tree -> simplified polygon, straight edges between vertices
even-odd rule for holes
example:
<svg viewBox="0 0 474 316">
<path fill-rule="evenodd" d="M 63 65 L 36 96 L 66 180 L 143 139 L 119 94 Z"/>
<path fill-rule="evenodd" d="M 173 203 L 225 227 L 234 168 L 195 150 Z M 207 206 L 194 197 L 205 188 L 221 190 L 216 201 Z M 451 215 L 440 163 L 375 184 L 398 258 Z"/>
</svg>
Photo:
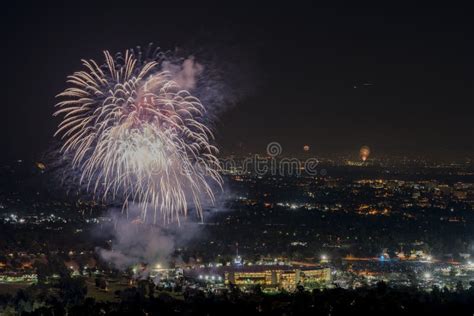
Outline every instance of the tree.
<svg viewBox="0 0 474 316">
<path fill-rule="evenodd" d="M 87 286 L 84 278 L 80 277 L 76 278 L 67 277 L 69 278 L 61 278 L 59 286 L 60 292 L 60 296 L 63 302 L 68 305 L 76 305 L 82 303 L 85 298 L 87 294 Z"/>
<path fill-rule="evenodd" d="M 107 288 L 107 282 L 105 278 L 103 277 L 96 277 L 95 280 L 95 286 L 100 289 L 102 290 L 106 290 Z"/>
<path fill-rule="evenodd" d="M 38 283 L 40 284 L 44 284 L 52 274 L 50 268 L 49 270 L 49 265 L 46 264 L 42 262 L 36 261 L 35 262 L 33 266 L 35 268 L 37 276 Z"/>
</svg>

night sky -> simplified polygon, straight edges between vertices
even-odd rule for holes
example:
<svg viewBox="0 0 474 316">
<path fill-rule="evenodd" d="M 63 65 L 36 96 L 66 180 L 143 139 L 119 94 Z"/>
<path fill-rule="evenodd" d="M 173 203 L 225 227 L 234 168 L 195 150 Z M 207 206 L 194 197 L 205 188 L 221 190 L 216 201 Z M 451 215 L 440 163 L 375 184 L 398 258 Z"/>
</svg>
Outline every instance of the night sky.
<svg viewBox="0 0 474 316">
<path fill-rule="evenodd" d="M 474 157 L 474 66 L 474 17 L 470 8 L 388 7 L 370 8 L 358 6 L 323 7 L 297 6 L 288 1 L 288 7 L 192 8 L 173 8 L 160 5 L 158 0 L 147 6 L 131 1 L 136 7 L 97 7 L 81 3 L 74 7 L 29 7 L 27 3 L 19 0 L 15 7 L 3 7 L 2 65 L 3 109 L 0 138 L 3 160 L 39 158 L 50 147 L 57 120 L 52 118 L 56 94 L 64 90 L 66 76 L 80 69 L 80 58 L 102 59 L 101 50 L 119 51 L 152 42 L 169 49 L 188 43 L 195 43 L 196 50 L 216 50 L 220 59 L 233 61 L 235 72 L 227 75 L 247 78 L 247 84 L 236 103 L 221 115 L 215 131 L 219 145 L 225 152 L 263 152 L 268 141 L 280 141 L 286 154 L 298 154 L 304 144 L 309 144 L 315 155 L 337 154 L 357 151 L 361 145 L 369 145 L 374 153 L 404 156 L 451 157 Z"/>
</svg>

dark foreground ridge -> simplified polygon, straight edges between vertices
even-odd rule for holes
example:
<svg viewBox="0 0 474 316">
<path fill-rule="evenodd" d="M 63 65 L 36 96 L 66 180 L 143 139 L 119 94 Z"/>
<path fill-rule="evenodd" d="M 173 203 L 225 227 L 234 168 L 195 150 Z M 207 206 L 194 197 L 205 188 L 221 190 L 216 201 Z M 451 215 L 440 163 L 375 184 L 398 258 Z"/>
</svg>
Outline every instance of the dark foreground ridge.
<svg viewBox="0 0 474 316">
<path fill-rule="evenodd" d="M 472 315 L 474 311 L 474 283 L 467 291 L 460 286 L 454 291 L 434 287 L 431 292 L 420 291 L 414 288 L 391 288 L 382 282 L 373 287 L 367 287 L 350 290 L 339 288 L 323 290 L 306 291 L 301 287 L 293 293 L 281 293 L 272 295 L 263 293 L 258 286 L 252 292 L 244 293 L 234 286 L 220 294 L 215 294 L 189 289 L 184 291 L 184 295 L 179 297 L 173 292 L 159 292 L 150 280 L 138 281 L 138 286 L 115 292 L 115 300 L 102 302 L 90 297 L 86 299 L 87 287 L 83 279 L 79 278 L 62 279 L 54 288 L 48 285 L 37 285 L 18 291 L 16 295 L 0 295 L 0 315 L 147 315 L 348 315 Z"/>
</svg>

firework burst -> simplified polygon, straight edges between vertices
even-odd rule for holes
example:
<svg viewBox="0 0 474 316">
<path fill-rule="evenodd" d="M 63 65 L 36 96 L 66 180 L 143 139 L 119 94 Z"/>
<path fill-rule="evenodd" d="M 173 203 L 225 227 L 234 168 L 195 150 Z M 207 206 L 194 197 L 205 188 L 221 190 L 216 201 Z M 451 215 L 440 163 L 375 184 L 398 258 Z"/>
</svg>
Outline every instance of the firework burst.
<svg viewBox="0 0 474 316">
<path fill-rule="evenodd" d="M 99 66 L 94 60 L 82 60 L 85 69 L 68 77 L 69 88 L 58 95 L 61 100 L 54 115 L 63 118 L 54 136 L 60 135 L 63 141 L 62 152 L 71 156 L 72 167 L 80 172 L 80 182 L 95 194 L 103 198 L 122 199 L 125 210 L 131 201 L 140 204 L 142 220 L 152 217 L 154 224 L 161 218 L 165 222 L 177 220 L 193 206 L 202 218 L 202 198 L 209 198 L 213 203 L 214 197 L 210 181 L 221 185 L 217 148 L 211 145 L 212 133 L 203 122 L 204 107 L 199 100 L 173 80 L 172 74 L 162 69 L 165 54 L 155 51 L 150 57 L 136 50 L 128 50 L 123 54 L 112 55 L 105 50 L 105 64 Z"/>
</svg>

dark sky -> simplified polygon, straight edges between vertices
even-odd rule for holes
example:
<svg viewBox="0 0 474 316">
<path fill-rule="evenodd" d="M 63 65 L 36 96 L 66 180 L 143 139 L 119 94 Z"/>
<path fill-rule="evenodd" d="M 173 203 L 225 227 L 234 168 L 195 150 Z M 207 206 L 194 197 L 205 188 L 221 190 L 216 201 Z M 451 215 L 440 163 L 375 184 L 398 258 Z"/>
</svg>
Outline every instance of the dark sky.
<svg viewBox="0 0 474 316">
<path fill-rule="evenodd" d="M 2 63 L 3 110 L 0 138 L 3 160 L 36 158 L 41 155 L 50 145 L 57 121 L 51 118 L 55 102 L 54 96 L 65 88 L 65 77 L 80 68 L 80 58 L 101 59 L 101 50 L 122 51 L 127 48 L 152 42 L 171 49 L 184 43 L 196 42 L 196 49 L 203 50 L 229 46 L 219 58 L 232 60 L 237 66 L 234 71 L 253 69 L 247 79 L 255 89 L 241 98 L 239 102 L 220 117 L 216 132 L 219 144 L 226 151 L 264 151 L 266 144 L 274 140 L 282 143 L 286 153 L 296 153 L 307 142 L 316 154 L 334 154 L 355 151 L 363 144 L 369 145 L 375 153 L 415 156 L 444 157 L 474 157 L 474 85 L 474 17 L 470 8 L 436 8 L 409 6 L 363 7 L 355 0 L 353 6 L 315 7 L 288 2 L 286 7 L 186 8 L 160 6 L 159 0 L 143 6 L 138 2 L 128 1 L 135 7 L 106 6 L 102 8 L 80 2 L 74 7 L 28 6 L 27 2 L 19 1 L 16 7 L 2 7 L 3 34 Z M 206 40 L 200 41 L 201 34 L 207 34 Z"/>
</svg>

